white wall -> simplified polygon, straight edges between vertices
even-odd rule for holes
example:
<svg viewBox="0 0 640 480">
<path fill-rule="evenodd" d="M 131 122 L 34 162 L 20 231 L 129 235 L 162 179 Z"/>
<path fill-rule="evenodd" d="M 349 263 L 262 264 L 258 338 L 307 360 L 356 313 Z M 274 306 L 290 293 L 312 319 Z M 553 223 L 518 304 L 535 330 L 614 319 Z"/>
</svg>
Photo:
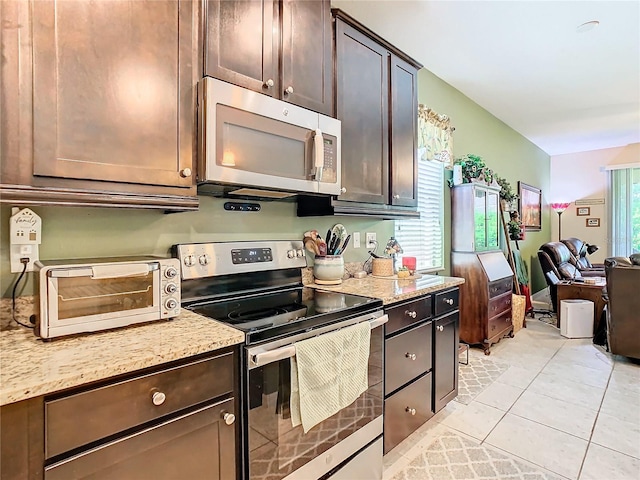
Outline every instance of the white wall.
<svg viewBox="0 0 640 480">
<path fill-rule="evenodd" d="M 632 164 L 640 162 L 640 142 L 623 147 L 613 148 L 553 156 L 550 159 L 551 188 L 550 195 L 546 197 L 550 202 L 573 202 L 562 215 L 562 238 L 577 237 L 591 244 L 595 244 L 601 247 L 599 251 L 590 256 L 590 260 L 595 263 L 600 263 L 609 255 L 610 245 L 608 238 L 608 204 L 587 205 L 591 209 L 589 217 L 577 216 L 575 200 L 591 198 L 607 199 L 607 172 L 604 167 L 615 165 Z M 552 213 L 552 241 L 558 241 L 558 221 L 557 214 Z M 600 218 L 600 227 L 586 227 L 586 218 Z"/>
</svg>

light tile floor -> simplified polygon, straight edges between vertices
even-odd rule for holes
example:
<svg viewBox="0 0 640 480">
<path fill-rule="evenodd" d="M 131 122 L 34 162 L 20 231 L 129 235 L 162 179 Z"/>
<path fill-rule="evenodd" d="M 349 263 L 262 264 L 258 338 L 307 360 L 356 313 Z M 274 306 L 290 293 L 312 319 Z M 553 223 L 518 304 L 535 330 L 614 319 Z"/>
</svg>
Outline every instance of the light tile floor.
<svg viewBox="0 0 640 480">
<path fill-rule="evenodd" d="M 384 480 L 395 478 L 410 478 L 415 480 L 438 479 L 438 475 L 427 475 L 424 469 L 414 468 L 430 456 L 437 442 L 453 433 L 488 450 L 504 454 L 518 463 L 529 465 L 549 478 L 565 478 L 573 480 L 640 480 L 640 364 L 606 353 L 604 349 L 593 345 L 590 339 L 564 339 L 556 328 L 536 320 L 528 320 L 528 328 L 522 330 L 512 339 L 507 338 L 491 348 L 491 359 L 510 365 L 507 370 L 467 405 L 452 401 L 433 418 L 385 456 Z M 483 354 L 481 349 L 470 349 L 470 361 Z M 466 473 L 441 478 L 471 478 Z"/>
</svg>

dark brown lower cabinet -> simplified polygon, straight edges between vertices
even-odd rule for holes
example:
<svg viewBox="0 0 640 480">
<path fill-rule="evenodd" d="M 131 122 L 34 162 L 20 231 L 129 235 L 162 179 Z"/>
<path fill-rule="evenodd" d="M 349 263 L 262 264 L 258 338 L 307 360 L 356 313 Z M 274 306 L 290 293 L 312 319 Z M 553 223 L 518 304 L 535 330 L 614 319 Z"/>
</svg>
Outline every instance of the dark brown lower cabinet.
<svg viewBox="0 0 640 480">
<path fill-rule="evenodd" d="M 459 313 L 456 311 L 434 321 L 435 332 L 434 333 L 434 411 L 437 412 L 443 408 L 446 404 L 457 396 L 458 392 L 458 352 L 459 336 L 458 332 L 459 318 Z"/>
<path fill-rule="evenodd" d="M 66 480 L 78 478 L 106 479 L 170 479 L 185 478 L 218 480 L 235 478 L 236 460 L 235 452 L 234 429 L 226 425 L 223 416 L 234 413 L 234 399 L 224 401 L 175 418 L 142 431 L 111 442 L 54 464 L 46 468 L 44 476 L 45 480 Z"/>
<path fill-rule="evenodd" d="M 44 479 L 49 480 L 97 479 L 156 480 L 192 479 L 237 480 L 239 470 L 238 385 L 238 347 L 229 347 L 212 353 L 169 363 L 83 386 L 2 406 L 0 410 L 0 480 Z"/>
<path fill-rule="evenodd" d="M 430 372 L 394 394 L 385 400 L 384 425 L 384 454 L 388 452 L 433 416 L 431 403 L 432 389 L 432 376 Z"/>
<path fill-rule="evenodd" d="M 458 382 L 459 305 L 460 297 L 459 287 L 455 287 L 411 300 L 390 305 L 385 311 L 390 318 L 385 327 L 385 365 L 384 450 L 385 455 L 458 395 Z"/>
</svg>

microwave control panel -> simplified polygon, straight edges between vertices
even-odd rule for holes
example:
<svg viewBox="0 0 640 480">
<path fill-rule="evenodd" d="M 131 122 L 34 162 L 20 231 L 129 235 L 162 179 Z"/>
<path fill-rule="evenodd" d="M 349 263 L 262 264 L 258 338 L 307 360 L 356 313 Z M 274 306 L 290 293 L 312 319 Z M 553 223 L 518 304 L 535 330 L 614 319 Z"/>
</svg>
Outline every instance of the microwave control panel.
<svg viewBox="0 0 640 480">
<path fill-rule="evenodd" d="M 322 182 L 333 183 L 337 181 L 337 170 L 336 166 L 337 148 L 337 139 L 331 135 L 323 134 L 324 154 L 324 172 L 322 178 Z"/>
</svg>

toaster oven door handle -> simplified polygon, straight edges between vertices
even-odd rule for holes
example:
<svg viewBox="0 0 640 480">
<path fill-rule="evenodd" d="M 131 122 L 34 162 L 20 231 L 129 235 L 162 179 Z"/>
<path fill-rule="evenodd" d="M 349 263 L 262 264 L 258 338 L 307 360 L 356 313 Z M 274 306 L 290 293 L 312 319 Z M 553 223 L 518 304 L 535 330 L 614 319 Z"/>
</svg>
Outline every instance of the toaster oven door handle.
<svg viewBox="0 0 640 480">
<path fill-rule="evenodd" d="M 96 279 L 121 278 L 131 276 L 140 276 L 145 275 L 152 271 L 160 269 L 158 263 L 142 264 L 108 265 L 101 265 L 89 267 L 58 269 L 53 269 L 48 272 L 48 276 L 54 278 L 63 278 L 90 277 Z"/>
</svg>

